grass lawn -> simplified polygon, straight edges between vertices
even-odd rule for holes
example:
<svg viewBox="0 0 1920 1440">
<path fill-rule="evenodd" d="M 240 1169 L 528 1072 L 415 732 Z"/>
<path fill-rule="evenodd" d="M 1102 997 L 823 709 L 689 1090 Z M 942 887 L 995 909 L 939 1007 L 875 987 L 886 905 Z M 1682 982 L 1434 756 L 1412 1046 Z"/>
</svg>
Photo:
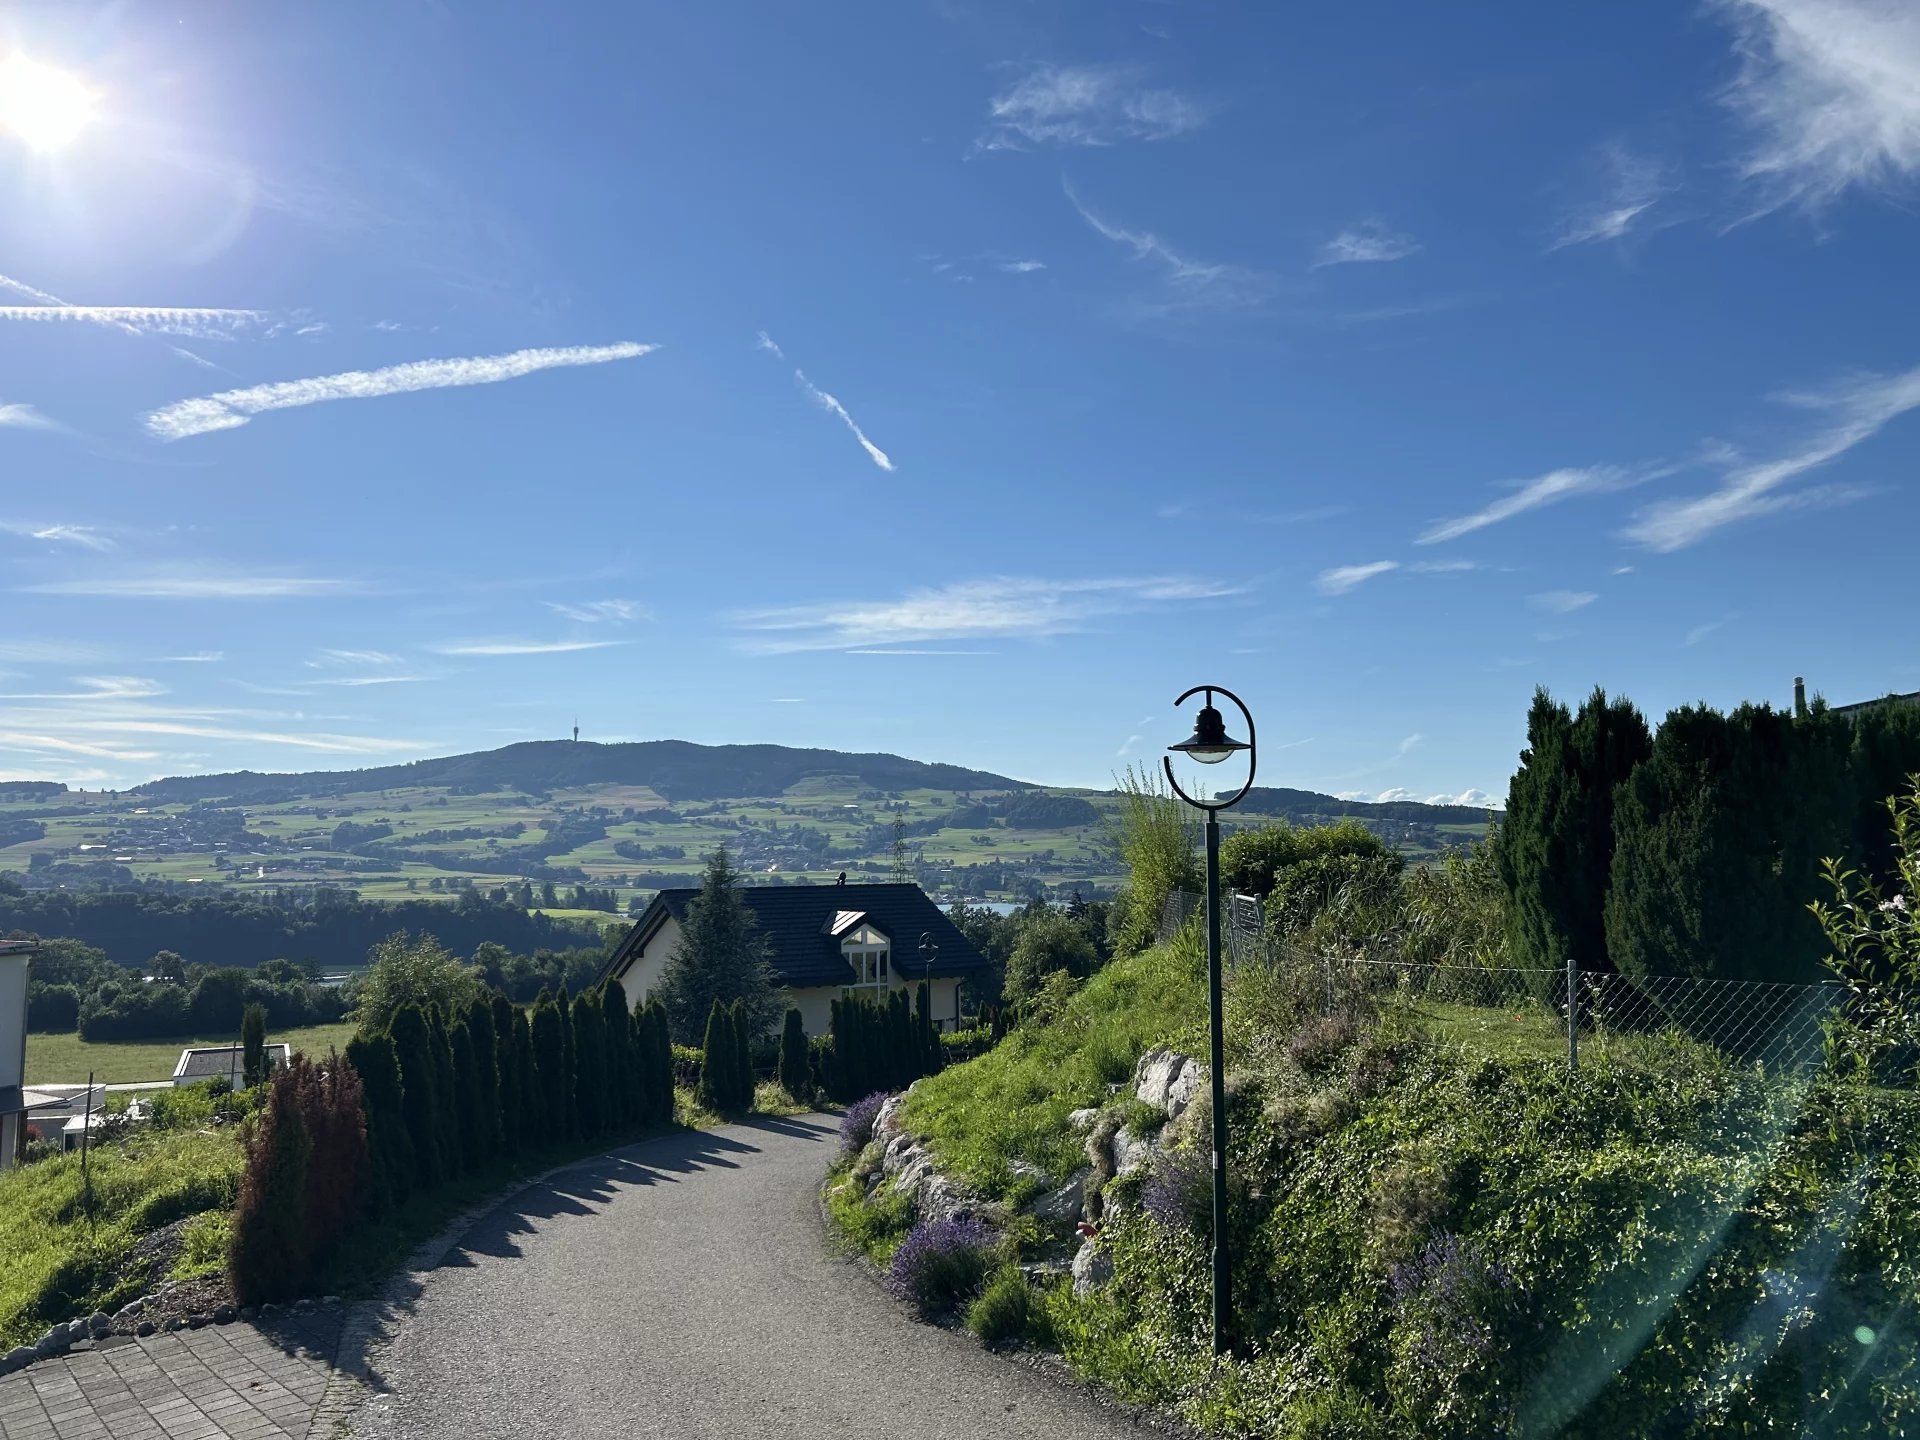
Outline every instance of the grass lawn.
<svg viewBox="0 0 1920 1440">
<path fill-rule="evenodd" d="M 114 1084 L 169 1079 L 185 1046 L 234 1044 L 237 1036 L 185 1037 L 160 1041 L 116 1043 L 88 1043 L 72 1033 L 58 1034 L 30 1034 L 27 1038 L 26 1083 L 85 1083 L 90 1069 L 99 1083 Z M 268 1033 L 269 1043 L 289 1043 L 297 1053 L 324 1055 L 329 1048 L 343 1048 L 355 1032 L 351 1022 L 332 1024 Z"/>
<path fill-rule="evenodd" d="M 0 1349 L 36 1339 L 52 1322 L 123 1304 L 138 1279 L 124 1274 L 126 1254 L 143 1235 L 188 1216 L 229 1210 L 237 1194 L 241 1160 L 236 1128 L 213 1131 L 185 1130 L 150 1133 L 128 1144 L 96 1146 L 92 1154 L 93 1216 L 90 1224 L 82 1201 L 81 1158 L 77 1153 L 29 1164 L 0 1175 Z"/>
</svg>

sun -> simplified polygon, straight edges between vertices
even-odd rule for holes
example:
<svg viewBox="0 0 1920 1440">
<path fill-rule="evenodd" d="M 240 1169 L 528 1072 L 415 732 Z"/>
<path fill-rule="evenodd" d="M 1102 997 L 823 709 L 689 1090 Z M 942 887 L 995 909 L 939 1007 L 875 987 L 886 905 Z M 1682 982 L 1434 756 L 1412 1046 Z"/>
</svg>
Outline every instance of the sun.
<svg viewBox="0 0 1920 1440">
<path fill-rule="evenodd" d="M 10 134 L 35 151 L 55 152 L 71 144 L 94 118 L 97 97 L 77 76 L 16 52 L 0 60 L 0 134 Z"/>
</svg>

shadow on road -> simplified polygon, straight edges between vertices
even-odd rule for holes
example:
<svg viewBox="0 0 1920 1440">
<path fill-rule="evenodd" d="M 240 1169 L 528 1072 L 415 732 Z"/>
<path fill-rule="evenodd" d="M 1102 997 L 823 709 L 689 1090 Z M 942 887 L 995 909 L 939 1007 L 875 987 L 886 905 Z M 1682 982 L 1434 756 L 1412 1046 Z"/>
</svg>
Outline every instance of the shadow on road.
<svg viewBox="0 0 1920 1440">
<path fill-rule="evenodd" d="M 509 1260 L 522 1256 L 521 1237 L 535 1233 L 543 1223 L 565 1216 L 589 1216 L 606 1207 L 622 1189 L 677 1183 L 681 1177 L 712 1169 L 737 1169 L 742 1159 L 760 1152 L 749 1137 L 755 1132 L 826 1143 L 837 1137 L 837 1121 L 827 1118 L 757 1116 L 728 1127 L 731 1133 L 684 1131 L 654 1137 L 576 1162 L 518 1190 L 471 1223 L 429 1270 L 410 1270 L 395 1280 L 381 1299 L 363 1310 L 343 1342 L 339 1365 L 377 1392 L 387 1388 L 369 1363 L 371 1354 L 414 1309 L 430 1269 L 473 1266 L 476 1255 Z"/>
</svg>

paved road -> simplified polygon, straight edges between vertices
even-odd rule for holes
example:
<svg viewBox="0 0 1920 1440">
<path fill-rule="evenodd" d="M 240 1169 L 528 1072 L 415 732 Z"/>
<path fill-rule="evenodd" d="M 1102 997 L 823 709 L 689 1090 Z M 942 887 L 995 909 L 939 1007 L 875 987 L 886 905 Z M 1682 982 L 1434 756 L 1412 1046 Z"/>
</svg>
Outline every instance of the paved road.
<svg viewBox="0 0 1920 1440">
<path fill-rule="evenodd" d="M 437 1269 L 414 1277 L 417 1292 L 365 1356 L 377 1393 L 356 1416 L 353 1433 L 374 1440 L 471 1440 L 581 1436 L 942 1440 L 1087 1440 L 1144 1433 L 1129 1421 L 976 1346 L 970 1337 L 915 1323 L 856 1266 L 823 1251 L 815 1194 L 833 1143 L 833 1119 L 816 1116 L 664 1138 L 590 1161 L 529 1188 L 473 1226 Z"/>
</svg>

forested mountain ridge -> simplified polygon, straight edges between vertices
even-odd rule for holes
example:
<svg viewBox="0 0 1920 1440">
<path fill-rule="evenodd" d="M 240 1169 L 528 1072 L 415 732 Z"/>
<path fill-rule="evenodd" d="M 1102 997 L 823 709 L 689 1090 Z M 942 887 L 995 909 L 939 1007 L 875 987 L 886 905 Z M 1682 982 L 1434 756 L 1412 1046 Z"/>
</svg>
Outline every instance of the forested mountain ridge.
<svg viewBox="0 0 1920 1440">
<path fill-rule="evenodd" d="M 705 745 L 678 740 L 613 743 L 555 740 L 522 742 L 491 750 L 361 770 L 282 773 L 237 772 L 161 779 L 135 787 L 137 796 L 162 805 L 216 799 L 256 803 L 415 787 L 534 792 L 599 785 L 645 786 L 669 801 L 715 799 L 780 793 L 813 775 L 853 776 L 874 789 L 1007 790 L 1035 788 L 1028 782 L 958 766 L 917 761 L 885 753 L 852 753 L 769 744 Z"/>
</svg>

